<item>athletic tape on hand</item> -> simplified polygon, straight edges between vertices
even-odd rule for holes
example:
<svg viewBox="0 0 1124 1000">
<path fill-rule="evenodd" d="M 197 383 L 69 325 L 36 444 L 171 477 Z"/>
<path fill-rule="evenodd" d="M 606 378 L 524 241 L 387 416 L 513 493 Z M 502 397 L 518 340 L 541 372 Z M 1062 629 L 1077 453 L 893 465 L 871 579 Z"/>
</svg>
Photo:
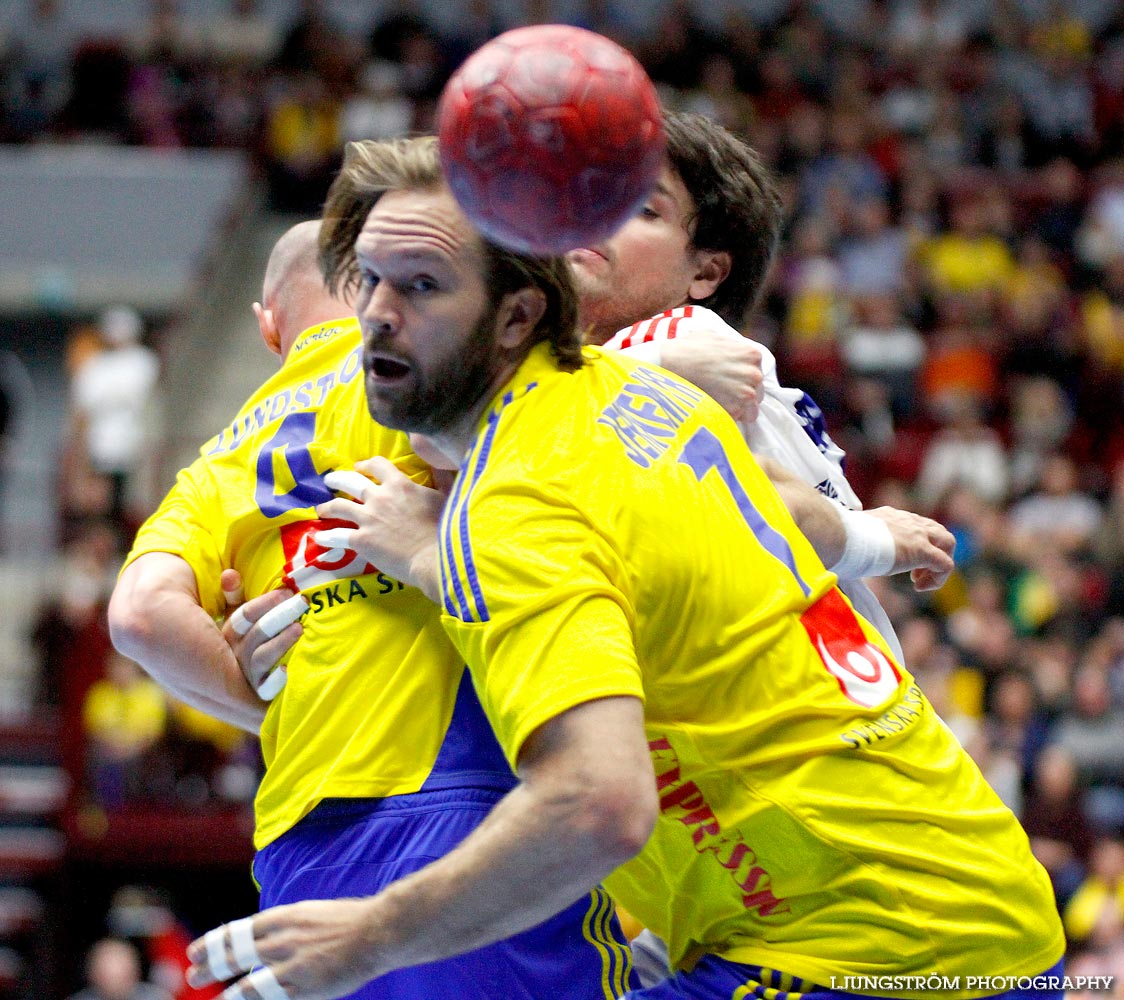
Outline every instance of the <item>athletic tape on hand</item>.
<svg viewBox="0 0 1124 1000">
<path fill-rule="evenodd" d="M 262 700 L 270 701 L 277 696 L 284 687 L 287 681 L 287 671 L 282 664 L 277 664 L 256 688 L 256 693 Z"/>
<path fill-rule="evenodd" d="M 239 970 L 250 970 L 260 962 L 254 938 L 253 917 L 246 917 L 230 922 L 227 926 L 230 932 L 232 949 L 234 960 Z"/>
<path fill-rule="evenodd" d="M 244 636 L 249 632 L 253 625 L 246 617 L 241 606 L 229 616 L 228 621 L 235 634 L 239 636 Z"/>
<path fill-rule="evenodd" d="M 246 982 L 255 989 L 258 995 L 264 1000 L 290 1000 L 288 993 L 281 985 L 272 970 L 267 966 L 263 966 L 246 977 Z"/>
<path fill-rule="evenodd" d="M 289 598 L 263 615 L 256 623 L 268 638 L 273 638 L 291 624 L 299 619 L 308 609 L 309 605 L 303 596 L 298 594 Z"/>
<path fill-rule="evenodd" d="M 346 470 L 337 470 L 325 474 L 324 479 L 325 484 L 332 490 L 346 493 L 358 500 L 362 500 L 363 490 L 375 485 L 372 480 L 357 472 Z"/>
<path fill-rule="evenodd" d="M 228 980 L 235 974 L 235 970 L 230 967 L 226 958 L 226 925 L 221 925 L 209 931 L 204 935 L 204 943 L 207 953 L 208 964 L 213 975 L 219 980 Z"/>
<path fill-rule="evenodd" d="M 866 577 L 887 575 L 892 571 L 896 556 L 896 545 L 889 527 L 885 522 L 865 512 L 840 507 L 840 514 L 845 528 L 846 542 L 843 554 L 838 562 L 830 568 L 841 580 L 861 579 Z"/>
<path fill-rule="evenodd" d="M 346 527 L 336 527 L 312 533 L 312 541 L 318 545 L 328 549 L 352 549 L 352 537 L 358 529 Z"/>
</svg>

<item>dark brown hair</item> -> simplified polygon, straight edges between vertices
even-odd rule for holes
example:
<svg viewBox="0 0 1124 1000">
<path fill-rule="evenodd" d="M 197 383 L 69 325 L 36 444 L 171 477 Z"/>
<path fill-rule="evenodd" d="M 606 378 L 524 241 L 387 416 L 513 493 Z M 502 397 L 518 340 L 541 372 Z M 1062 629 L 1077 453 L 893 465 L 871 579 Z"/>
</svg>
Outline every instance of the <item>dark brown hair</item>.
<svg viewBox="0 0 1124 1000">
<path fill-rule="evenodd" d="M 359 278 L 354 248 L 370 211 L 385 192 L 395 190 L 436 190 L 445 186 L 435 137 L 348 143 L 342 167 L 327 195 L 320 235 L 320 263 L 326 285 L 336 294 L 357 289 Z M 546 308 L 528 345 L 548 340 L 561 368 L 573 371 L 582 365 L 581 335 L 577 325 L 577 299 L 570 268 L 564 257 L 542 258 L 515 253 L 481 236 L 486 270 L 484 277 L 493 307 L 507 294 L 528 286 L 541 290 L 546 298 Z"/>
<path fill-rule="evenodd" d="M 779 241 L 782 218 L 781 202 L 772 175 L 753 150 L 731 132 L 702 115 L 664 111 L 668 160 L 694 201 L 696 211 L 689 228 L 694 248 L 730 253 L 732 265 L 729 275 L 709 297 L 697 303 L 712 309 L 732 325 L 739 326 L 749 308 L 756 305 Z"/>
</svg>

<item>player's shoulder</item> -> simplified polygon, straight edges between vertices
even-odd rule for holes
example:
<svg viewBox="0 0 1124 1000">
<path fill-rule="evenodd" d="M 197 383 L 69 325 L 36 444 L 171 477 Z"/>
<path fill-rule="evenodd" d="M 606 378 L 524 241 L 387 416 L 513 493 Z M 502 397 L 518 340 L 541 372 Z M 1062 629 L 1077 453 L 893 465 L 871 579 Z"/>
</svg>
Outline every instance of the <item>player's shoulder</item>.
<svg viewBox="0 0 1124 1000">
<path fill-rule="evenodd" d="M 666 370 L 598 348 L 586 348 L 582 367 L 567 373 L 554 365 L 530 366 L 500 394 L 486 418 L 470 460 L 507 479 L 551 484 L 570 493 L 588 488 L 590 467 L 609 468 L 620 456 L 616 454 L 623 446 L 626 457 L 634 457 L 636 446 L 669 442 L 683 425 L 711 409 L 722 412 L 700 389 Z"/>
</svg>

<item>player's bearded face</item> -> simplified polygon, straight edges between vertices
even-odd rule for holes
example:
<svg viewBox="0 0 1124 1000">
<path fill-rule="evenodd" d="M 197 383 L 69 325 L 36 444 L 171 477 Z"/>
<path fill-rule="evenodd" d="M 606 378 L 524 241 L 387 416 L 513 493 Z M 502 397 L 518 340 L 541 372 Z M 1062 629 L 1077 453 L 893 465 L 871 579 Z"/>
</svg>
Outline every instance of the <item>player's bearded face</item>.
<svg viewBox="0 0 1124 1000">
<path fill-rule="evenodd" d="M 369 409 L 373 418 L 386 426 L 432 435 L 446 430 L 472 410 L 482 397 L 494 389 L 505 360 L 496 345 L 497 305 L 491 302 L 483 280 L 482 247 L 446 190 L 389 192 L 374 206 L 356 243 L 356 256 L 363 284 L 355 306 L 363 330 L 365 382 Z"/>
<path fill-rule="evenodd" d="M 594 343 L 603 343 L 619 330 L 652 315 L 683 304 L 692 298 L 692 289 L 698 270 L 698 256 L 691 245 L 689 226 L 695 208 L 693 200 L 678 175 L 666 164 L 655 188 L 638 213 L 608 240 L 598 246 L 576 250 L 567 255 L 572 266 L 578 291 L 582 326 L 593 327 L 589 339 Z"/>
<path fill-rule="evenodd" d="M 496 352 L 494 333 L 495 307 L 489 305 L 461 342 L 449 342 L 449 350 L 444 356 L 414 365 L 404 384 L 392 392 L 383 391 L 378 381 L 368 373 L 367 386 L 368 407 L 372 417 L 385 426 L 422 434 L 434 434 L 446 429 L 471 409 L 494 382 L 501 364 Z"/>
</svg>

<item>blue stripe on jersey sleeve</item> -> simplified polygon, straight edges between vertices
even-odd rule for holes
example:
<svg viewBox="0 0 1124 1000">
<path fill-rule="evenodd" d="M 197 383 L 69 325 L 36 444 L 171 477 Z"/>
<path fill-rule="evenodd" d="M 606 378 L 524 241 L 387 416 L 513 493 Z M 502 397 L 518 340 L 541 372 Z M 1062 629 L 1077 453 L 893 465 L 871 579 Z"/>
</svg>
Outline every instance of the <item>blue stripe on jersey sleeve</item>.
<svg viewBox="0 0 1124 1000">
<path fill-rule="evenodd" d="M 456 508 L 461 502 L 464 492 L 465 470 L 463 466 L 452 493 L 443 512 L 440 527 L 442 539 L 443 556 L 441 560 L 442 576 L 442 587 L 445 609 L 450 616 L 457 617 L 466 622 L 471 620 L 467 599 L 462 587 L 456 561 L 452 534 Z"/>
<path fill-rule="evenodd" d="M 517 398 L 515 391 L 509 390 L 488 416 L 486 428 L 463 465 L 452 495 L 443 514 L 440 529 L 443 550 L 442 569 L 448 578 L 442 580 L 443 600 L 447 613 L 467 623 L 490 621 L 490 615 L 480 584 L 472 548 L 468 518 L 468 510 L 472 494 L 481 479 L 488 462 L 503 410 Z M 531 381 L 517 394 L 520 398 L 538 385 Z M 465 582 L 472 599 L 470 608 Z M 454 539 L 454 533 L 459 533 L 459 541 Z"/>
</svg>

